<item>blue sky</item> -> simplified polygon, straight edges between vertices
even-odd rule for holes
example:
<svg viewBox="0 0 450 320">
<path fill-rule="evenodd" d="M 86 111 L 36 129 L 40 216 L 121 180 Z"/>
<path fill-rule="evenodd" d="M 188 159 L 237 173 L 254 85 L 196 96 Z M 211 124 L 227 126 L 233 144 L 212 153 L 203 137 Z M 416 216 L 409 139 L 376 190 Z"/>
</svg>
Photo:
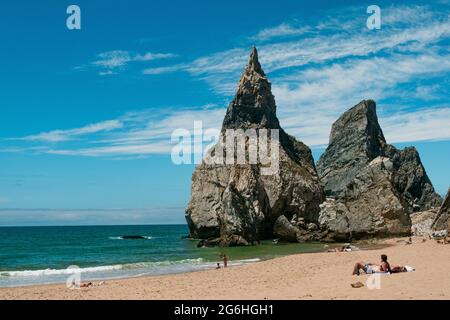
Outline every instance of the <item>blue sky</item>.
<svg viewBox="0 0 450 320">
<path fill-rule="evenodd" d="M 174 166 L 170 158 L 172 130 L 179 128 L 192 129 L 194 120 L 202 120 L 205 128 L 219 128 L 252 45 L 258 46 L 262 64 L 272 83 L 280 120 L 286 131 L 309 145 L 317 160 L 327 143 L 331 124 L 341 113 L 364 99 L 376 99 L 381 124 L 388 142 L 401 147 L 413 145 L 418 148 L 427 171 L 437 191 L 443 195 L 449 186 L 450 138 L 449 71 L 450 1 L 423 2 L 379 1 L 368 3 L 357 1 L 242 1 L 53 1 L 12 1 L 2 4 L 0 23 L 2 47 L 0 56 L 0 225 L 151 223 L 184 223 L 183 211 L 189 197 L 193 165 Z M 69 31 L 66 27 L 66 9 L 72 3 L 81 7 L 82 29 Z M 381 9 L 381 30 L 368 30 L 366 7 L 376 3 Z"/>
</svg>

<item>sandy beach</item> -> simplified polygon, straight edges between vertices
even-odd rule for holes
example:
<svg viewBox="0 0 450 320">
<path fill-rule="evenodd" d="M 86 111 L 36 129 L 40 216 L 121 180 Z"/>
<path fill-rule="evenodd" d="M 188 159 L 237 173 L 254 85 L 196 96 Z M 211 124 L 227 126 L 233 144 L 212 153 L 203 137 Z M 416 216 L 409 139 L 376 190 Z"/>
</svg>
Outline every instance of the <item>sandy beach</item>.
<svg viewBox="0 0 450 320">
<path fill-rule="evenodd" d="M 407 245 L 400 239 L 385 240 L 384 243 L 391 245 L 382 249 L 349 252 L 298 254 L 226 269 L 201 271 L 181 274 L 145 277 L 106 281 L 101 285 L 94 281 L 94 287 L 73 290 L 67 289 L 65 285 L 47 285 L 0 289 L 0 299 L 57 299 L 81 300 L 88 299 L 178 299 L 182 300 L 199 299 L 359 299 L 450 299 L 450 278 L 447 273 L 450 268 L 450 245 L 439 244 L 431 240 L 424 242 L 418 237 L 413 239 L 413 244 Z M 380 289 L 368 289 L 367 284 L 368 275 L 356 276 L 350 275 L 355 261 L 378 262 L 382 253 L 387 254 L 392 265 L 410 265 L 417 269 L 413 272 L 380 276 Z M 361 288 L 352 288 L 351 284 L 360 281 L 366 285 Z"/>
</svg>

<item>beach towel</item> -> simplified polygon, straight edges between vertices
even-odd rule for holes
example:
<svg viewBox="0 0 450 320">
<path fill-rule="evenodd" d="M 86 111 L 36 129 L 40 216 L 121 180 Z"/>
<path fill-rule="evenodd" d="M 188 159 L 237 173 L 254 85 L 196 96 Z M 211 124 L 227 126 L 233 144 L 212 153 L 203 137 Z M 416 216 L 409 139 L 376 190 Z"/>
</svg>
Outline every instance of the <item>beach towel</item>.
<svg viewBox="0 0 450 320">
<path fill-rule="evenodd" d="M 415 271 L 415 268 L 410 266 L 405 266 L 405 268 L 407 272 L 411 272 Z"/>
</svg>

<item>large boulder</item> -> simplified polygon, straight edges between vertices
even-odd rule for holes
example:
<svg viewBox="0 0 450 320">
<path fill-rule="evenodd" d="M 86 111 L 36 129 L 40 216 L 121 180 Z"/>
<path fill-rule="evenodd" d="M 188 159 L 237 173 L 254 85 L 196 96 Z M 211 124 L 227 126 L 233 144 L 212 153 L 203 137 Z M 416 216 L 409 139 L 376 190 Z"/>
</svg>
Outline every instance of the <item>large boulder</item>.
<svg viewBox="0 0 450 320">
<path fill-rule="evenodd" d="M 441 197 L 435 192 L 422 164 L 418 152 L 413 148 L 406 148 L 400 151 L 391 145 L 387 144 L 377 118 L 375 101 L 367 100 L 360 103 L 346 112 L 333 124 L 328 147 L 317 163 L 317 169 L 326 194 L 330 198 L 322 207 L 319 220 L 320 224 L 338 237 L 347 237 L 360 238 L 370 236 L 382 236 L 405 235 L 411 233 L 411 222 L 409 214 L 415 211 L 423 211 L 440 205 Z"/>
<path fill-rule="evenodd" d="M 293 242 L 296 242 L 300 233 L 300 229 L 292 224 L 291 223 L 284 215 L 281 215 L 276 221 L 274 225 L 274 235 L 282 240 Z"/>
<path fill-rule="evenodd" d="M 445 198 L 432 224 L 431 228 L 433 232 L 434 235 L 438 237 L 442 236 L 446 236 L 450 235 L 450 187 Z"/>
<path fill-rule="evenodd" d="M 390 170 L 391 164 L 388 158 L 377 157 L 359 172 L 355 176 L 354 180 L 351 183 L 345 197 L 338 199 L 329 199 L 323 204 L 319 219 L 320 225 L 333 233 L 335 238 L 340 240 L 364 238 L 370 236 L 379 236 L 402 235 L 409 234 L 411 227 L 411 222 L 408 214 L 405 210 L 405 204 L 394 188 L 390 180 Z"/>
<path fill-rule="evenodd" d="M 271 85 L 260 65 L 255 47 L 252 52 L 247 66 L 240 80 L 235 98 L 229 105 L 225 116 L 219 141 L 208 153 L 201 164 L 195 170 L 192 177 L 192 195 L 186 211 L 186 215 L 191 237 L 198 238 L 209 238 L 220 237 L 226 242 L 232 236 L 239 236 L 250 243 L 263 239 L 274 237 L 274 225 L 278 218 L 283 215 L 288 219 L 303 219 L 307 223 L 317 223 L 320 209 L 319 205 L 324 201 L 324 193 L 318 177 L 310 150 L 306 145 L 285 133 L 280 126 L 276 113 L 275 100 L 271 92 Z M 250 150 L 254 141 L 249 138 L 248 130 L 255 130 L 261 138 L 261 132 L 267 131 L 267 149 L 278 157 L 271 157 L 269 162 L 246 163 L 238 162 L 238 156 L 234 149 L 232 163 L 228 164 L 228 159 L 222 163 L 215 162 L 228 152 L 229 146 L 225 141 L 232 129 L 238 141 L 244 141 L 245 150 Z M 257 148 L 261 149 L 261 142 Z"/>
</svg>

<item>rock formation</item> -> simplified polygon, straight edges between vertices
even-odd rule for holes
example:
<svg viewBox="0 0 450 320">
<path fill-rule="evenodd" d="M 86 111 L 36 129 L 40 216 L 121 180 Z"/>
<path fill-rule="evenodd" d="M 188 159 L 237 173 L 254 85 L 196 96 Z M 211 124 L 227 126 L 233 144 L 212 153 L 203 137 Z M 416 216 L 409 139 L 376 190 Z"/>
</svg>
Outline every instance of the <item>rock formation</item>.
<svg viewBox="0 0 450 320">
<path fill-rule="evenodd" d="M 205 239 L 216 238 L 209 243 L 224 245 L 240 245 L 274 237 L 278 233 L 286 234 L 286 240 L 294 240 L 298 237 L 292 234 L 299 234 L 298 240 L 306 239 L 301 237 L 302 227 L 312 223 L 317 228 L 320 206 L 324 199 L 324 193 L 319 181 L 310 149 L 306 145 L 285 133 L 280 126 L 276 113 L 275 100 L 271 92 L 271 85 L 260 65 L 256 48 L 253 48 L 248 64 L 240 80 L 235 98 L 229 105 L 223 123 L 220 140 L 208 153 L 203 161 L 195 170 L 192 177 L 192 195 L 186 211 L 186 215 L 191 237 Z M 239 130 L 267 130 L 271 133 L 277 132 L 279 145 L 273 143 L 275 139 L 272 135 L 268 138 L 269 148 L 271 152 L 278 150 L 278 161 L 271 158 L 271 166 L 276 161 L 277 170 L 270 174 L 262 172 L 268 164 L 256 163 L 238 163 L 236 153 L 233 153 L 234 164 L 211 162 L 212 157 L 217 159 L 226 154 L 227 146 L 223 142 L 231 129 L 237 131 L 237 139 L 244 137 L 246 151 L 251 148 L 251 139 Z M 286 227 L 289 231 L 281 231 Z"/>
<path fill-rule="evenodd" d="M 409 214 L 416 211 L 423 211 L 440 205 L 442 199 L 435 192 L 422 164 L 418 153 L 413 146 L 400 151 L 393 146 L 387 144 L 377 118 L 375 101 L 367 100 L 360 103 L 346 112 L 333 124 L 328 147 L 317 163 L 317 169 L 326 194 L 330 198 L 321 205 L 320 222 L 321 226 L 333 232 L 337 238 L 362 237 L 369 235 L 405 235 L 411 232 L 411 222 Z"/>
<path fill-rule="evenodd" d="M 437 237 L 446 236 L 450 235 L 450 187 L 440 209 L 439 210 L 434 221 L 433 222 L 431 228 L 433 232 L 433 235 Z"/>
<path fill-rule="evenodd" d="M 418 236 L 432 236 L 432 231 L 431 227 L 434 220 L 435 220 L 439 210 L 439 208 L 432 208 L 425 211 L 414 212 L 410 216 L 412 222 L 412 226 L 411 230 L 413 235 Z"/>
</svg>

